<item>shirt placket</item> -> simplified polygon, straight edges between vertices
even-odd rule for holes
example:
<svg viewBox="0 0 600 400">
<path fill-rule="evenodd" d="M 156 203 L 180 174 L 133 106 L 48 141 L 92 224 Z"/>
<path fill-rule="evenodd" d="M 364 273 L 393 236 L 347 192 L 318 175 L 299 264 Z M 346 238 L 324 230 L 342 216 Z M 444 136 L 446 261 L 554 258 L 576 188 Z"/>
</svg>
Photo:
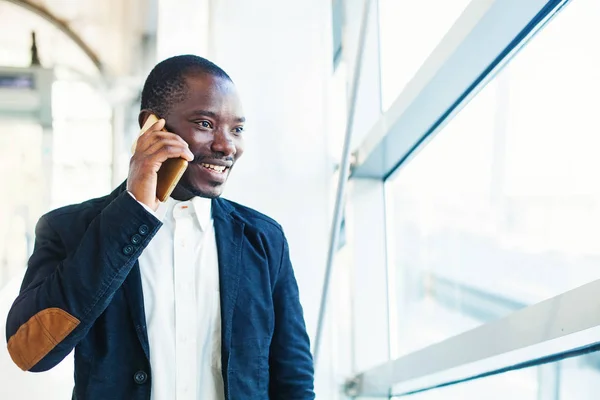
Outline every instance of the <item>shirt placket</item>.
<svg viewBox="0 0 600 400">
<path fill-rule="evenodd" d="M 191 204 L 181 203 L 174 210 L 175 227 L 174 234 L 174 282 L 175 304 L 175 339 L 176 361 L 176 400 L 196 399 L 196 380 L 198 375 L 196 358 L 197 348 L 195 306 L 196 305 L 194 247 L 190 240 L 193 236 L 194 222 Z"/>
</svg>

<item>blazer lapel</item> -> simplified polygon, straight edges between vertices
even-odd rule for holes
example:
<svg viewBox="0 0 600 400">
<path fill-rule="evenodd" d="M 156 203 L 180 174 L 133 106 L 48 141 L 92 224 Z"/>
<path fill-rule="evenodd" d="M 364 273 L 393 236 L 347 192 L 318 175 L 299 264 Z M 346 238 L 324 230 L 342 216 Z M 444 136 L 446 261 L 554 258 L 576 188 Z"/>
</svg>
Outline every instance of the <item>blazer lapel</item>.
<svg viewBox="0 0 600 400">
<path fill-rule="evenodd" d="M 132 318 L 138 338 L 140 341 L 145 354 L 149 361 L 149 345 L 145 315 L 143 295 L 141 281 L 141 275 L 138 260 L 136 262 L 122 286 L 127 300 Z"/>
<path fill-rule="evenodd" d="M 227 204 L 225 200 L 215 199 L 213 203 L 213 215 L 218 256 L 219 266 L 222 341 L 221 352 L 223 377 L 225 381 L 225 388 L 227 388 L 227 369 L 231 343 L 233 314 L 237 298 L 241 267 L 241 260 L 244 223 L 232 215 L 233 208 Z"/>
</svg>

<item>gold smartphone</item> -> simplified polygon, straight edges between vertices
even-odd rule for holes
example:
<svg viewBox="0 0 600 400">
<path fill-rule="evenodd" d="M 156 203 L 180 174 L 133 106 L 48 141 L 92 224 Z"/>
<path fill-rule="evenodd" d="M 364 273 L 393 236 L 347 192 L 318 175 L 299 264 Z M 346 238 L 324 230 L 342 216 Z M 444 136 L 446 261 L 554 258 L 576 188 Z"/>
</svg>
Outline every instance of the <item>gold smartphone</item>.
<svg viewBox="0 0 600 400">
<path fill-rule="evenodd" d="M 157 174 L 158 175 L 156 196 L 161 202 L 165 202 L 169 197 L 184 173 L 188 165 L 187 159 L 179 158 L 170 158 L 163 162 Z M 151 126 L 160 119 L 152 113 L 145 122 L 140 132 L 139 136 L 143 135 Z M 132 147 L 132 153 L 135 152 L 137 142 L 137 138 Z"/>
</svg>

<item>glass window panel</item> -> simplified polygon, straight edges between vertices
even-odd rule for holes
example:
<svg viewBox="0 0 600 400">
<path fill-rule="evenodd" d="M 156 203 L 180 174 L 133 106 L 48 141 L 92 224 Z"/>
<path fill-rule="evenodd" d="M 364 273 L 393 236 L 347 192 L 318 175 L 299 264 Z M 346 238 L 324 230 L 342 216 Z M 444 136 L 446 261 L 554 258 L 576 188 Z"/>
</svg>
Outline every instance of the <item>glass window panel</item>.
<svg viewBox="0 0 600 400">
<path fill-rule="evenodd" d="M 31 55 L 30 51 L 32 42 L 31 32 L 36 32 L 36 38 L 39 55 L 42 65 L 46 67 L 66 67 L 88 76 L 98 76 L 99 72 L 90 60 L 74 42 L 49 22 L 32 12 L 21 6 L 8 2 L 0 1 L 0 66 L 29 67 L 31 60 Z M 77 9 L 78 3 L 63 2 L 63 6 L 69 4 L 66 8 L 55 5 L 50 9 Z"/>
<path fill-rule="evenodd" d="M 36 119 L 15 116 L 0 118 L 0 167 L 4 174 L 0 191 L 0 290 L 23 270 L 33 247 L 35 225 L 40 216 L 51 209 L 107 194 L 111 188 L 112 139 L 111 112 L 107 99 L 87 83 L 74 81 L 56 81 L 53 87 L 52 105 L 53 109 L 53 128 L 45 131 Z"/>
<path fill-rule="evenodd" d="M 391 228 L 390 246 L 395 286 L 396 348 L 398 356 L 434 343 L 591 281 L 600 278 L 600 182 L 597 178 L 600 162 L 597 152 L 600 144 L 596 121 L 600 103 L 600 49 L 595 38 L 599 37 L 600 1 L 580 0 L 569 5 L 499 74 L 407 164 L 387 182 Z"/>
<path fill-rule="evenodd" d="M 90 198 L 102 196 L 110 192 L 111 188 L 112 139 L 111 109 L 108 102 L 95 88 L 82 81 L 63 80 L 55 82 L 53 86 L 53 158 L 54 170 L 51 208 L 82 201 Z"/>
<path fill-rule="evenodd" d="M 473 400 L 479 399 L 496 400 L 516 399 L 521 400 L 538 400 L 538 383 L 535 368 L 530 369 L 514 371 L 503 374 L 480 379 L 438 389 L 412 395 L 408 397 L 397 396 L 391 398 L 396 399 L 425 400 L 445 400 L 450 399 Z"/>
<path fill-rule="evenodd" d="M 382 108 L 387 110 L 421 66 L 468 5 L 471 0 L 422 0 L 418 1 L 396 0 L 379 0 L 380 30 L 380 50 L 382 90 Z"/>
<path fill-rule="evenodd" d="M 32 122 L 0 119 L 0 169 L 3 173 L 0 188 L 0 289 L 25 266 L 33 243 L 33 231 L 37 218 L 44 210 L 44 178 L 42 158 L 42 129 L 40 125 Z"/>
</svg>

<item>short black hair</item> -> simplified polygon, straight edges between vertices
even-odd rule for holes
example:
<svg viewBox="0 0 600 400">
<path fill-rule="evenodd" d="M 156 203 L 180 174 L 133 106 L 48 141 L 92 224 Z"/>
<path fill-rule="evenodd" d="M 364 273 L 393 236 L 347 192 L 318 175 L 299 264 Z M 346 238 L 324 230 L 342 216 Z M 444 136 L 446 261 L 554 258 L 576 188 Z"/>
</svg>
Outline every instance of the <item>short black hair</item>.
<svg viewBox="0 0 600 400">
<path fill-rule="evenodd" d="M 163 118 L 167 116 L 172 105 L 180 101 L 184 100 L 187 93 L 187 88 L 185 82 L 186 75 L 193 73 L 204 73 L 232 81 L 228 74 L 222 69 L 211 61 L 196 55 L 180 55 L 166 59 L 155 66 L 146 79 L 141 96 L 141 110 L 148 109 L 159 116 L 159 118 Z"/>
</svg>

